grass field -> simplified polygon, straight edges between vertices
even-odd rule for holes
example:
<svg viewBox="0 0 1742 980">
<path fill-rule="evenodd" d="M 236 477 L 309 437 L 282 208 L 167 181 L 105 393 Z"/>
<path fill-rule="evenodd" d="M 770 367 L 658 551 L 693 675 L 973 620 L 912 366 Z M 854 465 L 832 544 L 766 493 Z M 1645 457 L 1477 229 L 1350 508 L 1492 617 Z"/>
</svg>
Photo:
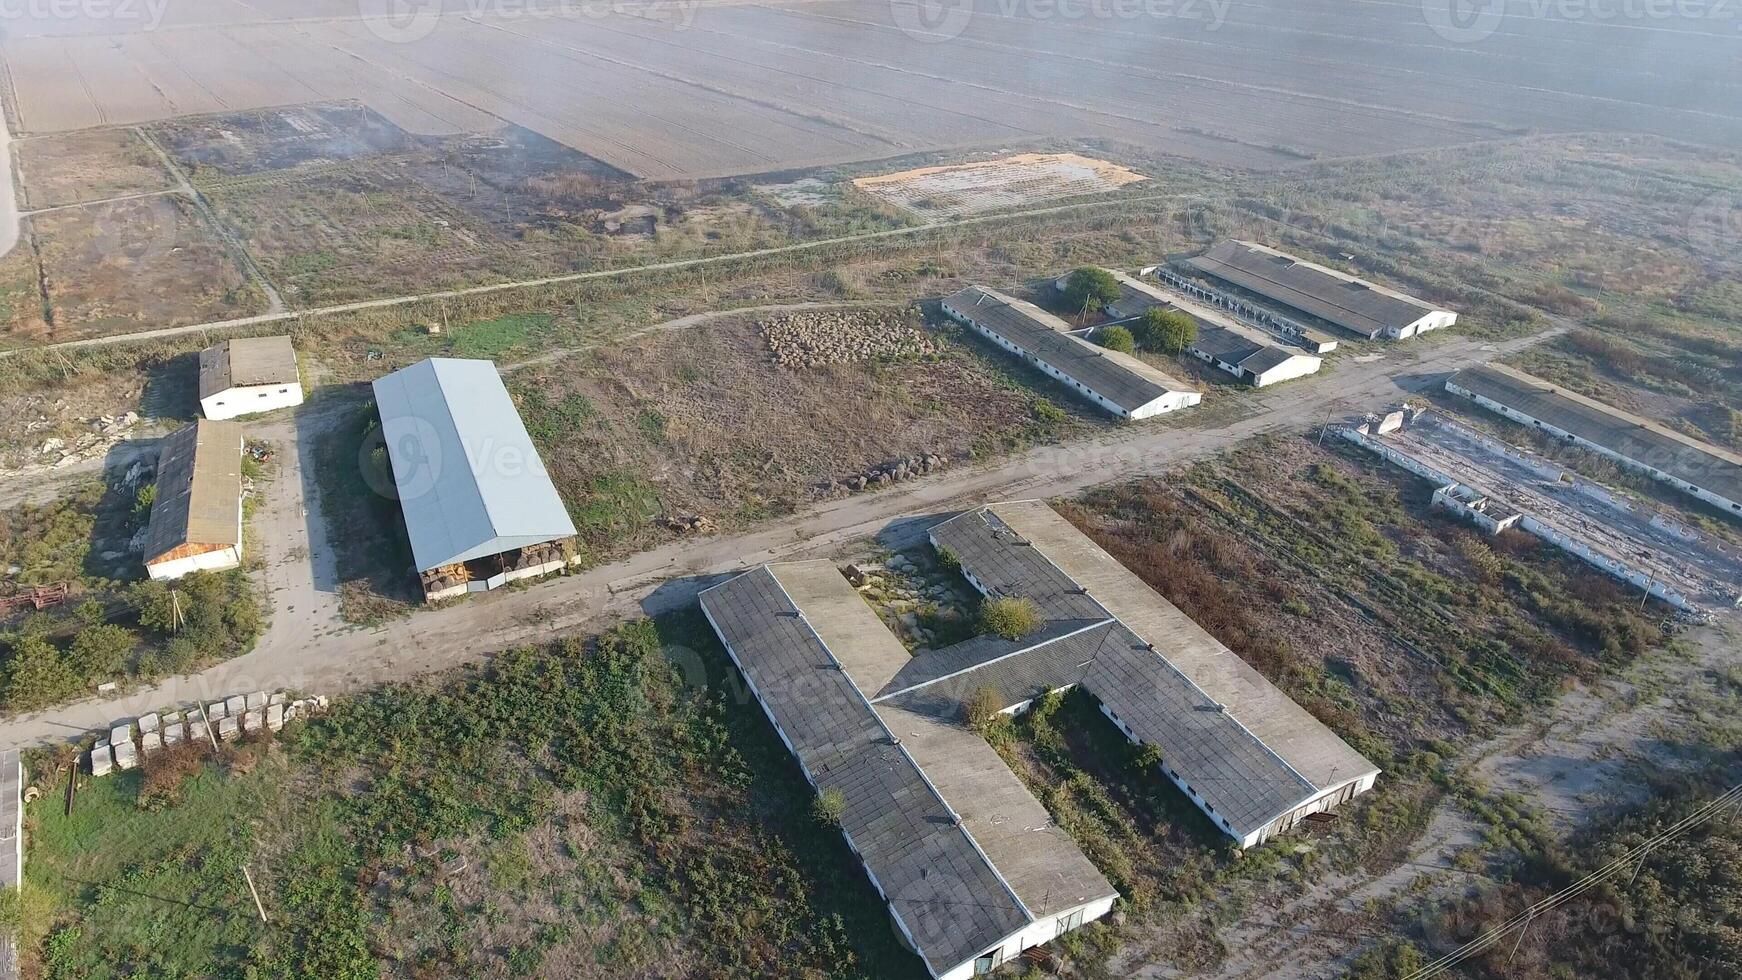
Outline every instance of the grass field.
<svg viewBox="0 0 1742 980">
<path fill-rule="evenodd" d="M 387 687 L 336 704 L 332 715 L 288 728 L 280 741 L 227 747 L 220 757 L 109 777 L 84 786 L 69 818 L 53 793 L 30 808 L 26 961 L 46 978 L 243 976 L 254 977 L 594 976 L 918 978 L 920 962 L 898 946 L 881 908 L 838 833 L 812 819 L 810 791 L 760 712 L 737 691 L 723 654 L 697 615 L 625 625 L 598 639 L 506 652 L 486 665 L 419 684 Z M 239 869 L 248 863 L 270 920 L 259 923 Z"/>
</svg>

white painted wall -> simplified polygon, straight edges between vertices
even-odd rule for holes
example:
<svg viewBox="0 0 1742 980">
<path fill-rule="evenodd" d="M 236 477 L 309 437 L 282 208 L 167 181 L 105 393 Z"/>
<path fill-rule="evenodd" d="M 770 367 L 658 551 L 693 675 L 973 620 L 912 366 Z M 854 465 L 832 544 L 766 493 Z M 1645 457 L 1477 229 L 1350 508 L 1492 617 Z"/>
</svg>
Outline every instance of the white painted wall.
<svg viewBox="0 0 1742 980">
<path fill-rule="evenodd" d="M 1294 355 L 1289 360 L 1267 372 L 1253 378 L 1254 387 L 1260 387 L 1313 374 L 1320 370 L 1322 360 L 1316 356 Z"/>
<path fill-rule="evenodd" d="M 1590 450 L 1636 471 L 1645 473 L 1655 479 L 1729 513 L 1733 516 L 1742 515 L 1742 501 L 1735 501 L 1659 470 L 1647 463 L 1631 458 L 1600 444 L 1593 442 L 1479 394 L 1448 379 L 1445 387 L 1448 392 L 1470 399 L 1482 407 L 1516 421 L 1532 426 L 1563 440 Z"/>
<path fill-rule="evenodd" d="M 241 562 L 241 550 L 238 546 L 194 555 L 178 559 L 146 565 L 149 577 L 155 580 L 175 580 L 198 570 L 221 570 L 239 566 Z"/>
<path fill-rule="evenodd" d="M 222 420 L 299 405 L 303 402 L 302 386 L 298 383 L 273 385 L 236 387 L 209 396 L 201 401 L 202 411 L 207 419 Z"/>
</svg>

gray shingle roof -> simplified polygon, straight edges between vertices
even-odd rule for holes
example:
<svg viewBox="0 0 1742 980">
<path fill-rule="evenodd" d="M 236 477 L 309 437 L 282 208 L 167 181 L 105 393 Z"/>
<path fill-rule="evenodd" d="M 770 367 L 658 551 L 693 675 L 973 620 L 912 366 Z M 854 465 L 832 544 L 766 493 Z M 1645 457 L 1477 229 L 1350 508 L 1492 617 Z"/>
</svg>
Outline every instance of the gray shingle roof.
<svg viewBox="0 0 1742 980">
<path fill-rule="evenodd" d="M 1190 266 L 1266 298 L 1371 338 L 1390 328 L 1405 326 L 1438 309 L 1422 300 L 1295 257 L 1253 242 L 1225 241 L 1203 254 L 1189 260 Z"/>
<path fill-rule="evenodd" d="M 983 286 L 970 286 L 943 300 L 944 307 L 994 333 L 1043 362 L 1049 364 L 1130 413 L 1172 392 L 1189 392 L 1195 389 L 1134 357 L 1100 347 L 1066 333 L 1070 325 L 1035 306 Z"/>
<path fill-rule="evenodd" d="M 1214 325 L 1200 323 L 1196 340 L 1192 344 L 1193 348 L 1217 360 L 1241 367 L 1245 361 L 1265 350 L 1264 345 L 1232 331 Z"/>
<path fill-rule="evenodd" d="M 1025 700 L 1037 692 L 1080 683 L 1144 742 L 1160 746 L 1166 766 L 1203 797 L 1239 837 L 1252 833 L 1333 785 L 1377 770 L 1247 667 L 1239 681 L 1262 689 L 1244 700 L 1265 712 L 1286 714 L 1287 727 L 1275 726 L 1278 743 L 1269 743 L 1239 718 L 1237 707 L 1220 703 L 1168 656 L 1172 634 L 1143 638 L 1092 595 L 1078 589 L 1076 581 L 1000 515 L 982 507 L 932 527 L 932 541 L 954 554 L 969 579 L 997 594 L 1025 595 L 1037 602 L 1049 620 L 1102 620 L 1102 624 L 1018 654 L 988 659 L 981 668 L 962 670 L 958 665 L 942 679 L 888 697 L 913 711 L 945 712 L 983 687 L 995 687 L 1009 704 Z M 1313 760 L 1332 759 L 1328 782 L 1318 786 L 1284 758 L 1285 751 Z M 1022 510 L 1045 514 L 1088 549 L 1094 545 L 1041 503 Z M 1154 593 L 1136 601 L 1160 603 L 1181 620 L 1185 618 Z M 957 655 L 952 648 L 915 659 L 928 660 Z M 1192 643 L 1215 642 L 1199 629 Z M 1251 725 L 1264 730 L 1264 719 L 1252 718 Z"/>
<path fill-rule="evenodd" d="M 765 566 L 703 592 L 700 603 L 773 722 L 782 733 L 806 773 L 818 786 L 840 790 L 847 804 L 841 827 L 934 973 L 942 973 L 982 953 L 1027 924 L 1031 918 L 972 839 L 800 613 L 770 569 Z"/>
<path fill-rule="evenodd" d="M 226 340 L 201 351 L 199 358 L 199 397 L 203 399 L 234 387 L 299 383 L 298 364 L 290 336 L 269 336 Z"/>
<path fill-rule="evenodd" d="M 1459 386 L 1667 474 L 1684 483 L 1689 483 L 1733 501 L 1742 502 L 1742 456 L 1668 429 L 1659 424 L 1556 386 L 1549 382 L 1504 365 L 1492 364 L 1458 371 L 1447 383 Z"/>
</svg>

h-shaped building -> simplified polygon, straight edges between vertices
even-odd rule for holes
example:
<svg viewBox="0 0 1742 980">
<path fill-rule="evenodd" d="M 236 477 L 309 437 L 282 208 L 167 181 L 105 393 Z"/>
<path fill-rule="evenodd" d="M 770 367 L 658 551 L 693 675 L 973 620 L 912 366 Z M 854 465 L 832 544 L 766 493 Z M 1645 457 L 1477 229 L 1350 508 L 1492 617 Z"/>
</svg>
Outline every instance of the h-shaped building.
<svg viewBox="0 0 1742 980">
<path fill-rule="evenodd" d="M 1046 693 L 1082 686 L 1129 740 L 1159 748 L 1160 768 L 1228 837 L 1249 848 L 1373 787 L 1379 770 L 1041 501 L 1024 501 L 986 506 L 945 521 L 929 532 L 934 546 L 958 562 L 966 580 L 989 597 L 1016 596 L 1035 602 L 1045 622 L 1020 640 L 987 635 L 911 655 L 831 562 L 817 561 L 764 565 L 701 593 L 701 608 L 812 785 L 842 794 L 841 828 L 908 942 L 939 980 L 974 977 L 1111 910 L 1118 894 L 987 743 L 962 724 L 966 704 L 992 691 L 1005 711 L 1020 711 Z"/>
</svg>

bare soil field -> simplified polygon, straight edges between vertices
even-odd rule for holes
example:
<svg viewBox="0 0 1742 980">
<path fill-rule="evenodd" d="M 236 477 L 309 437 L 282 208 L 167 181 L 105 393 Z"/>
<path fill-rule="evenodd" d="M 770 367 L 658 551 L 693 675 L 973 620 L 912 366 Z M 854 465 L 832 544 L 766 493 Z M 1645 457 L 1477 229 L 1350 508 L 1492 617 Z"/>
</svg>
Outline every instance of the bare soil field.
<svg viewBox="0 0 1742 980">
<path fill-rule="evenodd" d="M 1148 179 L 1143 175 L 1113 163 L 1072 154 L 1022 154 L 1016 156 L 950 166 L 931 167 L 855 179 L 854 184 L 858 188 L 922 216 L 958 216 L 1034 204 L 1053 199 L 1106 193 Z"/>
<path fill-rule="evenodd" d="M 361 99 L 411 133 L 455 135 L 519 124 L 638 176 L 667 179 L 746 174 L 892 156 L 948 146 L 1001 145 L 1055 136 L 1114 139 L 1219 163 L 1269 167 L 1322 158 L 1451 145 L 1534 132 L 1642 132 L 1733 147 L 1742 142 L 1738 82 L 1729 71 L 1734 22 L 1692 15 L 1648 34 L 1623 19 L 1566 20 L 1516 13 L 1477 37 L 1434 23 L 1436 5 L 1255 2 L 1235 5 L 1171 6 L 1134 16 L 1052 16 L 980 0 L 967 16 L 930 23 L 913 4 L 864 0 L 767 6 L 730 3 L 531 15 L 516 7 L 482 15 L 450 0 L 405 24 L 359 17 L 350 5 L 179 4 L 163 26 L 108 19 L 21 18 L 1 48 L 13 78 L 12 114 L 24 132 L 47 132 L 318 101 Z"/>
<path fill-rule="evenodd" d="M 189 199 L 179 196 L 154 196 L 52 211 L 28 219 L 39 251 L 54 340 L 214 320 L 260 312 L 266 308 L 265 298 L 245 276 L 222 241 L 210 229 Z"/>
<path fill-rule="evenodd" d="M 565 495 L 585 546 L 600 560 L 641 549 L 682 531 L 696 518 L 725 529 L 790 511 L 829 492 L 829 485 L 872 474 L 898 461 L 943 456 L 948 465 L 1085 430 L 1096 423 L 1072 411 L 1038 412 L 1037 395 L 1006 375 L 1003 365 L 948 335 L 938 338 L 936 351 L 822 363 L 812 354 L 802 367 L 779 366 L 763 329 L 751 318 L 715 322 L 573 357 L 512 374 L 509 386 L 559 488 Z M 860 317 L 868 334 L 891 330 L 886 314 L 873 312 Z M 778 318 L 783 329 L 804 313 Z"/>
<path fill-rule="evenodd" d="M 130 128 L 108 128 L 26 140 L 17 144 L 18 183 L 24 192 L 20 205 L 22 210 L 55 207 L 170 189 L 175 183 L 154 152 Z"/>
</svg>

